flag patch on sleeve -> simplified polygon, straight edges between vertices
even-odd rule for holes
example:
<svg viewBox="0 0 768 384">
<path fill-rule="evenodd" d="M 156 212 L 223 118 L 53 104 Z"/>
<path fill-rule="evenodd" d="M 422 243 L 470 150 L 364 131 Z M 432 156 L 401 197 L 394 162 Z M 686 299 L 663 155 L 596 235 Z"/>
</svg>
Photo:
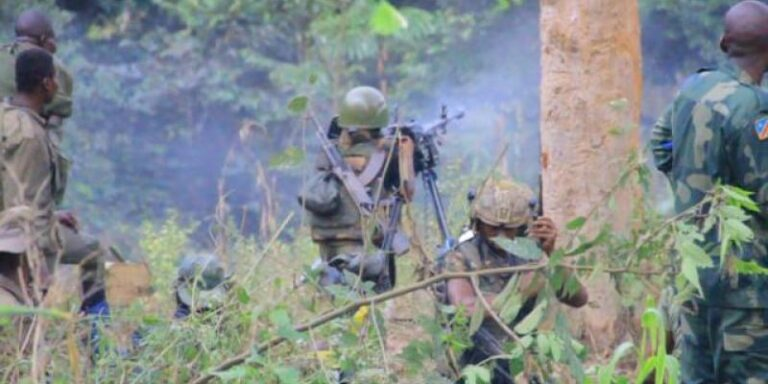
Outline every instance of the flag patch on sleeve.
<svg viewBox="0 0 768 384">
<path fill-rule="evenodd" d="M 755 121 L 755 131 L 757 134 L 758 138 L 762 141 L 768 139 L 768 117 L 762 117 Z"/>
</svg>

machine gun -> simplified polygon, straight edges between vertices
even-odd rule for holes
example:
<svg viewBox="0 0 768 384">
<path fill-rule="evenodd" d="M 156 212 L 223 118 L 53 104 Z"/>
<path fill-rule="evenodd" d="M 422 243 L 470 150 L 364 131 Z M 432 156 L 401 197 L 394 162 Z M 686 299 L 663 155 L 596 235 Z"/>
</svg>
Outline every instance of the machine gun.
<svg viewBox="0 0 768 384">
<path fill-rule="evenodd" d="M 402 124 L 395 124 L 387 128 L 388 134 L 393 134 L 399 131 L 412 138 L 415 144 L 415 164 L 416 172 L 420 174 L 427 190 L 434 209 L 441 236 L 442 243 L 439 249 L 436 261 L 437 271 L 442 271 L 445 264 L 445 257 L 457 244 L 457 240 L 451 235 L 438 185 L 436 168 L 439 163 L 439 154 L 440 138 L 447 133 L 448 124 L 465 116 L 463 110 L 449 117 L 447 109 L 444 105 L 438 120 L 423 125 L 413 121 Z"/>
</svg>

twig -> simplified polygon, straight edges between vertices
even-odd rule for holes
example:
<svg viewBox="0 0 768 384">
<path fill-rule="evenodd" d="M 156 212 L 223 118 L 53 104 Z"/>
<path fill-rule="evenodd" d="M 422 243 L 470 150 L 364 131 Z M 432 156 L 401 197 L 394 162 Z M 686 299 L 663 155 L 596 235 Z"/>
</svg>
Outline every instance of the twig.
<svg viewBox="0 0 768 384">
<path fill-rule="evenodd" d="M 509 328 L 493 309 L 484 296 L 479 286 L 476 276 L 472 276 L 470 279 L 472 285 L 475 292 L 476 296 L 486 311 L 502 330 L 512 339 L 516 342 L 522 345 L 521 339 L 519 337 L 513 330 Z"/>
<path fill-rule="evenodd" d="M 379 344 L 382 354 L 385 370 L 387 377 L 391 377 L 391 370 L 389 364 L 389 360 L 388 355 L 382 334 L 380 327 L 378 323 L 376 314 L 375 309 L 375 303 L 372 303 L 370 309 L 369 317 L 370 315 L 376 332 Z"/>
<path fill-rule="evenodd" d="M 469 272 L 456 272 L 437 275 L 417 283 L 377 295 L 364 298 L 322 315 L 311 321 L 294 329 L 298 332 L 303 332 L 317 327 L 354 311 L 365 305 L 369 306 L 373 303 L 387 301 L 415 291 L 421 290 L 440 282 L 452 279 L 470 278 L 474 276 L 481 276 L 541 270 L 547 266 L 544 264 L 489 269 Z M 191 384 L 201 384 L 206 383 L 216 376 L 212 372 L 221 372 L 243 363 L 251 356 L 253 352 L 259 353 L 281 344 L 287 340 L 283 337 L 276 337 L 261 344 L 255 348 L 240 354 L 223 362 L 212 370 L 195 379 Z"/>
<path fill-rule="evenodd" d="M 383 302 L 417 291 L 427 288 L 437 283 L 454 279 L 470 279 L 484 276 L 537 271 L 548 267 L 546 263 L 509 267 L 488 269 L 466 272 L 452 272 L 439 274 L 413 284 L 377 295 L 364 298 L 322 315 L 309 322 L 294 328 L 298 332 L 304 332 L 318 327 L 333 320 L 355 311 L 363 306 Z M 248 352 L 241 353 L 223 362 L 210 371 L 203 374 L 191 382 L 191 384 L 201 384 L 206 383 L 216 376 L 213 372 L 225 371 L 235 366 L 242 364 L 254 353 L 260 353 L 279 345 L 288 340 L 283 337 L 275 337 L 253 348 L 248 348 Z M 600 269 L 605 272 L 616 273 L 664 274 L 660 271 L 636 271 L 626 268 Z M 593 270 L 597 267 L 560 264 L 561 267 L 579 270 Z"/>
</svg>

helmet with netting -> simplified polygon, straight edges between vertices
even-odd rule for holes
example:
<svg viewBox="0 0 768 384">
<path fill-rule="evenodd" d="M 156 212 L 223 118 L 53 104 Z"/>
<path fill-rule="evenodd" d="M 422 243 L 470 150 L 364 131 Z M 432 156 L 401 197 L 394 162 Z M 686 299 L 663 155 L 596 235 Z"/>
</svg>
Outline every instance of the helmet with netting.
<svg viewBox="0 0 768 384">
<path fill-rule="evenodd" d="M 223 304 L 225 300 L 227 291 L 229 278 L 226 274 L 223 266 L 215 255 L 207 254 L 199 255 L 188 256 L 183 259 L 179 267 L 176 289 L 178 299 L 183 303 L 194 309 L 213 309 Z"/>
<path fill-rule="evenodd" d="M 530 223 L 536 203 L 536 199 L 533 192 L 527 185 L 509 180 L 489 180 L 480 190 L 471 205 L 471 220 L 479 221 L 492 226 L 502 226 L 508 228 L 518 228 Z"/>
<path fill-rule="evenodd" d="M 372 129 L 384 127 L 389 124 L 389 115 L 385 97 L 380 91 L 375 88 L 366 86 L 361 86 L 354 88 L 347 93 L 341 101 L 339 108 L 338 126 L 345 128 L 349 128 Z"/>
</svg>

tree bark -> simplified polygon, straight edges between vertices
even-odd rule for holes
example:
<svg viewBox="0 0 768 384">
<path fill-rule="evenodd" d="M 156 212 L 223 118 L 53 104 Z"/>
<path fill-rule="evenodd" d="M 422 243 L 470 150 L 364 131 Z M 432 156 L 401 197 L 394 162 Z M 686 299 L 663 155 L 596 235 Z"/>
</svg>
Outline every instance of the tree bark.
<svg viewBox="0 0 768 384">
<path fill-rule="evenodd" d="M 628 230 L 638 192 L 637 186 L 630 186 L 615 194 L 615 206 L 607 205 L 607 196 L 618 180 L 628 156 L 638 149 L 640 139 L 639 124 L 642 93 L 642 70 L 638 5 L 636 0 L 542 0 L 540 25 L 542 45 L 541 125 L 543 196 L 546 213 L 562 227 L 573 218 L 586 215 L 595 207 L 601 207 L 584 232 L 594 235 L 604 223 L 611 223 L 618 232 Z M 618 296 L 608 276 L 594 278 L 589 284 L 592 306 L 578 311 L 577 321 L 597 351 L 606 351 L 623 333 L 617 321 L 621 308 Z M 561 246 L 569 239 L 560 239 Z"/>
</svg>

